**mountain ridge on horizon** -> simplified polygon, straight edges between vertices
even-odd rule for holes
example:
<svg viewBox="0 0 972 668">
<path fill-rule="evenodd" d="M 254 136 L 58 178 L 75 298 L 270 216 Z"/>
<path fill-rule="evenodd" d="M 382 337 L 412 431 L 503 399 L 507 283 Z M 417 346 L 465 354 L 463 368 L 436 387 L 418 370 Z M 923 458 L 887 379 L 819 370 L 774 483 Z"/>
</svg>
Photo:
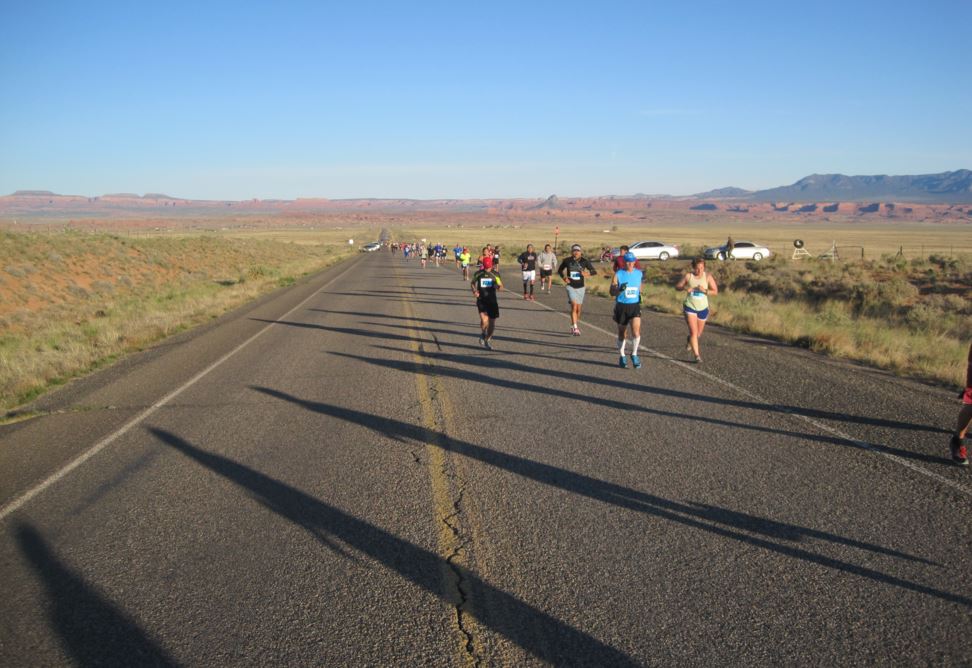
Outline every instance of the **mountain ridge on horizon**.
<svg viewBox="0 0 972 668">
<path fill-rule="evenodd" d="M 684 196 L 659 194 L 605 195 L 578 197 L 559 197 L 555 194 L 542 198 L 519 197 L 443 198 L 362 197 L 334 198 L 310 196 L 291 199 L 273 198 L 254 198 L 241 200 L 181 198 L 155 192 L 140 195 L 133 193 L 110 193 L 97 196 L 63 195 L 47 190 L 18 190 L 9 195 L 0 196 L 0 201 L 15 198 L 55 198 L 93 203 L 106 200 L 164 201 L 167 206 L 221 203 L 225 204 L 276 203 L 283 205 L 310 202 L 350 203 L 355 202 L 446 203 L 537 202 L 533 209 L 559 209 L 564 201 L 575 200 L 632 199 L 729 199 L 758 202 L 799 202 L 822 201 L 838 202 L 885 201 L 949 204 L 972 203 L 972 169 L 960 169 L 936 174 L 910 175 L 877 175 L 811 174 L 789 185 L 754 191 L 732 186 Z"/>
</svg>

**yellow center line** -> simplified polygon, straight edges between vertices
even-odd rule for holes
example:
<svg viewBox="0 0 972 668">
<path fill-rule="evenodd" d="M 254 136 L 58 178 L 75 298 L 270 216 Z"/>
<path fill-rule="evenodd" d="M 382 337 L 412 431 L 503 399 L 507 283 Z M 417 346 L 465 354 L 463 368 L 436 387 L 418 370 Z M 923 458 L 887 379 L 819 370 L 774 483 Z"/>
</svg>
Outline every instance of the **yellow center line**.
<svg viewBox="0 0 972 668">
<path fill-rule="evenodd" d="M 455 609 L 451 622 L 459 665 L 476 666 L 483 655 L 481 627 L 475 623 L 473 602 L 470 597 L 469 582 L 463 582 L 462 573 L 471 571 L 470 544 L 474 536 L 468 533 L 468 519 L 460 516 L 466 510 L 459 507 L 462 496 L 461 482 L 458 478 L 457 463 L 447 455 L 447 419 L 453 415 L 452 408 L 424 355 L 420 328 L 417 324 L 411 303 L 405 300 L 403 308 L 410 330 L 410 344 L 413 360 L 419 370 L 415 375 L 417 395 L 421 410 L 422 426 L 433 435 L 425 445 L 428 463 L 439 554 L 444 558 L 441 564 L 441 576 L 449 602 Z M 396 276 L 401 287 L 401 277 L 396 268 Z"/>
</svg>

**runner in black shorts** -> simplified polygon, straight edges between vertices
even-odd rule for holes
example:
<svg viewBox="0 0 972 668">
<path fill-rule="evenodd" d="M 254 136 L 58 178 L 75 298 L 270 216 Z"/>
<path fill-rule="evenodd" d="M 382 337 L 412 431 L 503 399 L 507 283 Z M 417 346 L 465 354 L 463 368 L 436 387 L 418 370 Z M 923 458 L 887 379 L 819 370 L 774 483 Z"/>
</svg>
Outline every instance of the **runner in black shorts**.
<svg viewBox="0 0 972 668">
<path fill-rule="evenodd" d="M 611 295 L 617 297 L 613 317 L 618 327 L 619 366 L 626 369 L 627 363 L 625 355 L 626 343 L 626 332 L 630 325 L 632 345 L 631 359 L 633 367 L 637 369 L 641 367 L 641 363 L 638 353 L 641 337 L 640 333 L 641 323 L 641 287 L 643 279 L 643 271 L 634 268 L 637 259 L 630 251 L 621 256 L 626 268 L 617 271 L 614 275 L 610 289 Z"/>
<path fill-rule="evenodd" d="M 495 327 L 495 322 L 499 315 L 497 292 L 503 289 L 502 281 L 499 275 L 490 269 L 481 269 L 473 275 L 471 282 L 472 291 L 476 299 L 476 304 L 479 312 L 482 332 L 479 341 L 481 345 L 490 350 L 492 349 L 491 341 Z"/>
</svg>

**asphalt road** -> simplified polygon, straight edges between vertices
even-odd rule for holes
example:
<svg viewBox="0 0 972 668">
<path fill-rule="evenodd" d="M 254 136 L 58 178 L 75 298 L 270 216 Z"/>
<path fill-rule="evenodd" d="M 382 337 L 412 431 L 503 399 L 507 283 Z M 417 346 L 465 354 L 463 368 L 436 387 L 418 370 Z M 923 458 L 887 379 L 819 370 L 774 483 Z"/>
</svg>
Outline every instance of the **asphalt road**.
<svg viewBox="0 0 972 668">
<path fill-rule="evenodd" d="M 422 270 L 417 262 L 380 252 L 362 256 L 51 394 L 34 406 L 45 416 L 0 428 L 0 665 L 572 665 L 969 663 L 970 569 L 972 478 L 947 460 L 947 433 L 958 407 L 951 393 L 710 326 L 702 340 L 704 365 L 686 363 L 684 324 L 677 317 L 645 315 L 641 370 L 617 368 L 609 301 L 588 298 L 581 337 L 569 336 L 563 287 L 530 303 L 518 298 L 518 272 L 508 267 L 494 351 L 479 347 L 477 316 L 468 288 L 452 266 Z"/>
</svg>

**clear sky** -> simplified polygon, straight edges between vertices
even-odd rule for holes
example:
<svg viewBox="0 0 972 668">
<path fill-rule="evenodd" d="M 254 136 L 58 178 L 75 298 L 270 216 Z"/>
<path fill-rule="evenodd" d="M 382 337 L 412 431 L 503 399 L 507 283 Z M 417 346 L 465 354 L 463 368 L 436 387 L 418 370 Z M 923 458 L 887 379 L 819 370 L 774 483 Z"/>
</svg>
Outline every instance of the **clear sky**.
<svg viewBox="0 0 972 668">
<path fill-rule="evenodd" d="M 972 167 L 972 0 L 771 2 L 420 2 L 79 2 L 0 0 L 0 195 L 20 189 L 46 189 L 65 194 L 98 195 L 111 192 L 161 192 L 180 197 L 207 199 L 326 197 L 530 197 L 649 193 L 687 194 L 729 185 L 754 189 L 788 184 L 810 173 L 922 174 Z"/>
</svg>

